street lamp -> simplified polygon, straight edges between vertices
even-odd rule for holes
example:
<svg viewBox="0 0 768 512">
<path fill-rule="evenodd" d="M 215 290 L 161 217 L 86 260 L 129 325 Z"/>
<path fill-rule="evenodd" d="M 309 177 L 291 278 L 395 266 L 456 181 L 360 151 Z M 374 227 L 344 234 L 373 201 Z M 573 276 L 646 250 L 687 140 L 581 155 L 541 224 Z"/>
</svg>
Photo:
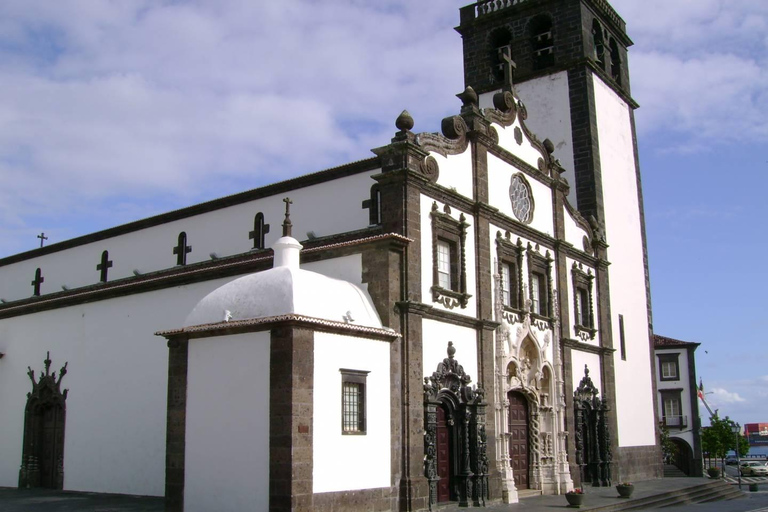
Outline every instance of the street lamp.
<svg viewBox="0 0 768 512">
<path fill-rule="evenodd" d="M 735 449 L 737 460 L 737 470 L 739 490 L 741 490 L 742 486 L 741 479 L 740 456 L 739 452 L 740 432 L 740 426 L 738 423 L 734 423 L 731 427 L 732 432 L 736 435 L 736 444 Z"/>
</svg>

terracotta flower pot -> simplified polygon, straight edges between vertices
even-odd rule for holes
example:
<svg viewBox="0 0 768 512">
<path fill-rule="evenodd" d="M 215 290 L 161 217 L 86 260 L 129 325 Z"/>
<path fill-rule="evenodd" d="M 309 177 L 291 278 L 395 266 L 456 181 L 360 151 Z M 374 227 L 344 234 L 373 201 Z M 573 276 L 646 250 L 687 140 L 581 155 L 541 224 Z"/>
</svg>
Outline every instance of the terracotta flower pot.
<svg viewBox="0 0 768 512">
<path fill-rule="evenodd" d="M 565 496 L 570 508 L 580 508 L 583 502 L 585 496 L 584 494 L 570 493 L 566 493 Z"/>
<path fill-rule="evenodd" d="M 619 497 L 626 498 L 630 498 L 634 490 L 634 486 L 632 485 L 617 485 L 616 488 L 619 494 Z"/>
</svg>

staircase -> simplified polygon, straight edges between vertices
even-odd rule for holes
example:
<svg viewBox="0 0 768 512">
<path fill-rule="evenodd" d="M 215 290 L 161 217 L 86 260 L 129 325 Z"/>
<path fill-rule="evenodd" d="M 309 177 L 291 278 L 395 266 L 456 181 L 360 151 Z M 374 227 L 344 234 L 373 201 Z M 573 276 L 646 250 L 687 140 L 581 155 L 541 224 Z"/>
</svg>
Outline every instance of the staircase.
<svg viewBox="0 0 768 512">
<path fill-rule="evenodd" d="M 730 485 L 720 478 L 704 484 L 654 495 L 643 498 L 633 499 L 620 503 L 593 508 L 589 508 L 590 512 L 608 512 L 630 510 L 654 509 L 680 505 L 684 505 L 729 500 L 744 498 L 744 494 L 736 488 Z"/>
<path fill-rule="evenodd" d="M 687 477 L 687 475 L 674 465 L 670 464 L 664 464 L 663 469 L 663 478 L 683 477 Z"/>
</svg>

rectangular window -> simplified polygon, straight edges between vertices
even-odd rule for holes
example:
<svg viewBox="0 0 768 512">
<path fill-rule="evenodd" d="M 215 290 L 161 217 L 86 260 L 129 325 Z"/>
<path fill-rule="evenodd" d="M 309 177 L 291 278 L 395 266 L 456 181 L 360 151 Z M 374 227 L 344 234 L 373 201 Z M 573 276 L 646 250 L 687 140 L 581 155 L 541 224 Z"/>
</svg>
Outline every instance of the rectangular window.
<svg viewBox="0 0 768 512">
<path fill-rule="evenodd" d="M 364 371 L 344 369 L 339 369 L 342 376 L 342 434 L 351 435 L 360 435 L 366 433 L 366 382 L 368 371 Z"/>
<path fill-rule="evenodd" d="M 437 244 L 437 260 L 438 282 L 438 286 L 445 289 L 452 290 L 451 262 L 452 258 L 451 244 L 440 239 Z"/>
<path fill-rule="evenodd" d="M 588 327 L 592 327 L 592 323 L 590 315 L 589 295 L 586 289 L 581 288 L 577 290 L 577 301 L 579 309 L 577 314 L 580 322 L 582 326 Z"/>
<path fill-rule="evenodd" d="M 511 300 L 511 294 L 512 288 L 510 278 L 511 273 L 509 264 L 505 263 L 501 265 L 501 283 L 502 301 L 503 305 L 512 307 Z"/>
<path fill-rule="evenodd" d="M 657 354 L 659 361 L 659 373 L 661 381 L 666 381 L 679 380 L 679 363 L 678 361 L 679 353 L 672 353 L 670 354 Z"/>
<path fill-rule="evenodd" d="M 546 317 L 546 288 L 544 276 L 538 273 L 531 273 L 531 290 L 532 312 Z"/>
<path fill-rule="evenodd" d="M 681 399 L 682 389 L 668 389 L 659 391 L 661 395 L 663 422 L 667 427 L 674 428 L 683 428 L 687 427 L 687 417 L 683 413 L 681 403 Z"/>
<path fill-rule="evenodd" d="M 662 379 L 677 379 L 677 371 L 675 363 L 671 361 L 663 361 L 662 364 Z"/>
<path fill-rule="evenodd" d="M 625 336 L 624 325 L 624 318 L 622 314 L 619 314 L 619 325 L 620 345 L 621 359 L 625 361 L 627 356 L 626 351 Z"/>
</svg>

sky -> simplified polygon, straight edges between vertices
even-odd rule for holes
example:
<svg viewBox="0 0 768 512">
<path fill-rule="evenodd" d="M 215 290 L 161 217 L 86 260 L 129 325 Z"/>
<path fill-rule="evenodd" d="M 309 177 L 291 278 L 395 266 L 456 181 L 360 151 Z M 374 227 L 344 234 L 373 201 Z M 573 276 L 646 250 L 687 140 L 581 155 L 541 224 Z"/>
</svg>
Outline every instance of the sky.
<svg viewBox="0 0 768 512">
<path fill-rule="evenodd" d="M 470 0 L 415 1 L 409 0 L 282 0 L 275 2 L 244 0 L 57 0 L 3 0 L 0 4 L 0 258 L 39 247 L 38 233 L 45 232 L 49 244 L 214 198 L 371 156 L 370 149 L 387 144 L 394 133 L 394 119 L 405 108 L 415 117 L 415 131 L 439 131 L 440 118 L 457 113 L 460 105 L 454 95 L 463 89 L 461 38 L 452 28 L 458 24 L 458 9 Z M 632 96 L 641 106 L 636 112 L 647 231 L 655 333 L 702 344 L 696 352 L 698 374 L 703 380 L 710 405 L 739 423 L 768 422 L 768 299 L 766 201 L 768 158 L 768 2 L 744 0 L 612 0 L 634 42 L 629 55 Z"/>
</svg>

